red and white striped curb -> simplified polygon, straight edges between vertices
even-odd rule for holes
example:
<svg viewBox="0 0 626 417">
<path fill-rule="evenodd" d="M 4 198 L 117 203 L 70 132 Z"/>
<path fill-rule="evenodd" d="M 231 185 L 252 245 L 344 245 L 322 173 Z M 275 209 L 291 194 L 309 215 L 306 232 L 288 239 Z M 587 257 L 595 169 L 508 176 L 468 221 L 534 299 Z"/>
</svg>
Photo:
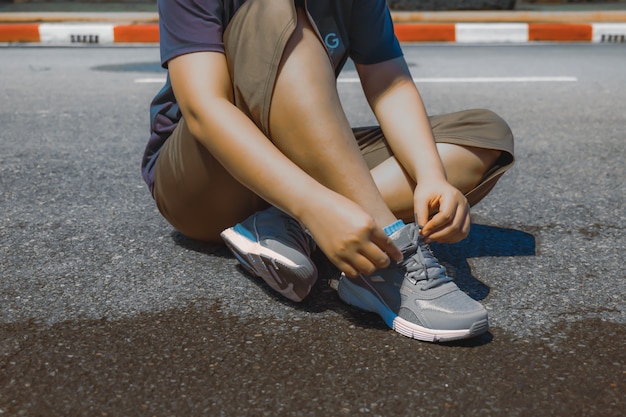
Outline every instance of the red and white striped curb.
<svg viewBox="0 0 626 417">
<path fill-rule="evenodd" d="M 397 23 L 395 29 L 399 40 L 403 42 L 446 42 L 469 43 L 516 43 L 539 42 L 591 42 L 595 43 L 608 42 L 626 42 L 626 23 L 583 23 L 579 24 L 555 23 L 523 23 L 519 22 L 493 23 L 468 22 L 466 23 L 407 24 Z"/>
<path fill-rule="evenodd" d="M 105 23 L 9 23 L 0 25 L 0 42 L 17 43 L 36 43 L 44 45 L 65 45 L 94 44 L 107 45 L 121 43 L 159 43 L 159 33 L 158 24 L 128 24 L 120 25 Z"/>
<path fill-rule="evenodd" d="M 395 28 L 398 39 L 402 42 L 445 42 L 468 43 L 516 43 L 539 42 L 559 42 L 626 43 L 626 23 L 521 23 L 517 22 L 499 23 L 467 22 L 469 23 L 396 23 Z M 43 45 L 70 45 L 93 44 L 103 45 L 133 43 L 158 43 L 159 37 L 158 24 L 122 24 L 98 23 L 9 23 L 0 25 L 0 43 L 37 43 Z"/>
</svg>

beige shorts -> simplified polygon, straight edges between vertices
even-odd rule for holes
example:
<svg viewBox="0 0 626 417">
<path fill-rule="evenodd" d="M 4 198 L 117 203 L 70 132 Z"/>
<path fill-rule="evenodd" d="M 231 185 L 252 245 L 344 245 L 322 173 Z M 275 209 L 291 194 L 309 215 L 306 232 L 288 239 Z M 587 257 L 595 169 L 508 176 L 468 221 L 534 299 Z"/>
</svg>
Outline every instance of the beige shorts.
<svg viewBox="0 0 626 417">
<path fill-rule="evenodd" d="M 183 119 L 162 148 L 156 165 L 154 195 L 159 210 L 172 225 L 191 237 L 217 236 L 222 229 L 233 224 L 220 224 L 219 218 L 244 218 L 266 204 L 228 175 L 223 167 L 192 137 Z M 235 94 L 235 104 L 264 132 L 268 134 L 270 104 L 279 65 L 287 42 L 296 26 L 296 7 L 293 0 L 256 0 L 246 2 L 237 12 L 224 34 L 227 60 Z M 436 142 L 456 144 L 503 151 L 501 157 L 476 188 L 466 195 L 471 205 L 476 204 L 491 190 L 503 173 L 513 165 L 513 134 L 501 117 L 490 111 L 477 109 L 429 117 Z M 380 128 L 374 126 L 353 128 L 355 137 L 370 168 L 374 167 L 393 155 Z M 214 221 L 215 225 L 200 225 L 202 221 Z M 196 224 L 191 231 L 189 224 Z"/>
<path fill-rule="evenodd" d="M 439 143 L 444 143 L 503 151 L 500 157 L 475 188 L 466 194 L 469 203 L 472 207 L 481 200 L 490 192 L 501 177 L 514 164 L 513 147 L 513 136 L 509 127 L 503 119 L 493 112 L 485 109 L 473 109 L 441 115 L 429 116 L 431 126 L 435 141 Z M 394 154 L 386 141 L 380 127 L 375 127 L 354 128 L 355 135 L 368 166 L 373 168 Z"/>
</svg>

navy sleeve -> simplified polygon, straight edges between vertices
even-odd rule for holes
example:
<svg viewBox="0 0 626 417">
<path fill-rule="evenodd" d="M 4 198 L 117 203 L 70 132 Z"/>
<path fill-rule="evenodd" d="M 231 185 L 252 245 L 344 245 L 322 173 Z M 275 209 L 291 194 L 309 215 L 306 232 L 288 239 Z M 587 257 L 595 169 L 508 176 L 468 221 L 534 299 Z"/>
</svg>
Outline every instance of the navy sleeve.
<svg viewBox="0 0 626 417">
<path fill-rule="evenodd" d="M 385 0 L 360 0 L 352 2 L 353 4 L 349 35 L 350 39 L 350 56 L 354 62 L 361 64 L 373 64 L 385 61 L 402 56 L 402 51 L 399 43 L 395 35 L 393 24 L 390 13 Z"/>
<path fill-rule="evenodd" d="M 174 57 L 188 53 L 203 51 L 211 51 L 224 52 L 224 47 L 222 39 L 223 32 L 222 11 L 224 2 L 217 0 L 158 0 L 160 40 L 161 65 L 167 68 L 167 62 Z"/>
</svg>

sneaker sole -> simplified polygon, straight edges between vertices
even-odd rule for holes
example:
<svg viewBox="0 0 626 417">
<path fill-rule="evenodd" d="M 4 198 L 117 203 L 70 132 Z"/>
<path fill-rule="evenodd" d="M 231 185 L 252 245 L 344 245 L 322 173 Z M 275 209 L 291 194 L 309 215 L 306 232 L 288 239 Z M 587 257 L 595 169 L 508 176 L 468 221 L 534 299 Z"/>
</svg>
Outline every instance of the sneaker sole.
<svg viewBox="0 0 626 417">
<path fill-rule="evenodd" d="M 393 324 L 393 329 L 397 332 L 408 337 L 419 340 L 433 342 L 446 342 L 471 338 L 477 336 L 486 332 L 489 327 L 487 318 L 473 323 L 469 329 L 455 330 L 439 330 L 424 328 L 399 317 L 395 317 Z"/>
<path fill-rule="evenodd" d="M 305 267 L 300 266 L 282 255 L 244 237 L 231 228 L 222 231 L 221 236 L 226 244 L 244 268 L 250 273 L 263 279 L 271 288 L 292 301 L 299 302 L 303 300 L 310 291 L 312 285 L 299 285 L 299 288 L 295 288 L 294 283 L 314 282 L 316 278 L 311 278 Z"/>
<path fill-rule="evenodd" d="M 429 342 L 444 342 L 471 338 L 477 336 L 486 332 L 489 327 L 487 319 L 476 321 L 469 329 L 447 330 L 430 329 L 408 321 L 400 317 L 390 309 L 377 297 L 369 291 L 354 284 L 342 277 L 338 286 L 338 295 L 344 302 L 360 309 L 378 314 L 390 328 L 404 336 L 418 340 Z"/>
</svg>

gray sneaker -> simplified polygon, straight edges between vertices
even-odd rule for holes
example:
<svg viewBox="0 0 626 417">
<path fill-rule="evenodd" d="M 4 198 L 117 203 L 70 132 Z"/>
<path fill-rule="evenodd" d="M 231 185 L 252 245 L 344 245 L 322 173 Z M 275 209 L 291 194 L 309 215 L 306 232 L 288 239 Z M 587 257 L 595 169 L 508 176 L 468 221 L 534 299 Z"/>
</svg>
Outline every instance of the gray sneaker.
<svg viewBox="0 0 626 417">
<path fill-rule="evenodd" d="M 379 314 L 390 328 L 408 337 L 431 342 L 457 340 L 476 336 L 488 331 L 488 316 L 484 307 L 460 290 L 446 273 L 446 269 L 440 265 L 421 236 L 417 227 L 412 223 L 394 233 L 391 237 L 404 254 L 404 260 L 399 263 L 392 262 L 390 266 L 367 276 L 361 275 L 354 280 L 342 275 L 338 285 L 338 294 L 343 301 L 361 309 Z"/>
<path fill-rule="evenodd" d="M 315 248 L 315 244 L 311 236 L 306 233 L 299 222 L 278 209 L 272 207 L 266 210 L 255 213 L 243 222 L 223 231 L 221 236 L 229 248 L 244 268 L 252 274 L 261 277 L 270 287 L 291 300 L 297 302 L 301 301 L 307 296 L 317 279 L 317 269 L 310 257 Z"/>
</svg>

